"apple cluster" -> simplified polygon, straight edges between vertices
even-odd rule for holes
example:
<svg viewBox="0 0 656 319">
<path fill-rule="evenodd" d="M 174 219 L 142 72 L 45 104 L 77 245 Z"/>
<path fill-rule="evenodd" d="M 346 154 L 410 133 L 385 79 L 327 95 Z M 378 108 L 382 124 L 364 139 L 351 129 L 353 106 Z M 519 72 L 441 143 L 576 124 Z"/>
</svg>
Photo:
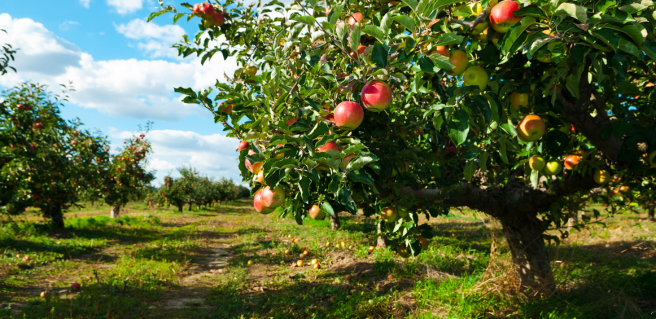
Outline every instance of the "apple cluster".
<svg viewBox="0 0 656 319">
<path fill-rule="evenodd" d="M 216 26 L 220 27 L 224 25 L 225 19 L 224 14 L 221 12 L 216 10 L 213 5 L 209 3 L 203 2 L 204 3 L 195 4 L 192 9 L 193 14 L 203 19 L 203 25 L 207 28 L 212 26 Z"/>
</svg>

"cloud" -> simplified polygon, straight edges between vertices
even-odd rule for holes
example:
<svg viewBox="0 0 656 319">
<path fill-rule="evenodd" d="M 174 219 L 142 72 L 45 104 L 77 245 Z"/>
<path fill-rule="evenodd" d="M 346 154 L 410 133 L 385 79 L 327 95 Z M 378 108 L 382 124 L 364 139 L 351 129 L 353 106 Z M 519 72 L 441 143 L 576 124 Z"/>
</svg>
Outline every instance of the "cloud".
<svg viewBox="0 0 656 319">
<path fill-rule="evenodd" d="M 152 144 L 154 154 L 149 163 L 148 168 L 157 170 L 157 185 L 161 185 L 164 177 L 170 173 L 179 177 L 175 169 L 183 165 L 191 165 L 204 174 L 218 178 L 223 177 L 231 179 L 237 183 L 241 183 L 240 173 L 238 169 L 238 154 L 236 150 L 239 140 L 219 134 L 203 135 L 190 131 L 168 130 L 154 130 L 147 133 L 146 137 Z M 133 136 L 134 132 L 111 130 L 110 136 L 121 140 Z"/>
<path fill-rule="evenodd" d="M 122 15 L 132 13 L 142 9 L 144 0 L 107 0 L 107 4 L 115 9 L 117 13 L 122 14 Z"/>
<path fill-rule="evenodd" d="M 149 23 L 141 19 L 135 19 L 125 24 L 121 24 L 115 27 L 118 32 L 131 39 L 140 41 L 137 46 L 140 50 L 144 51 L 148 54 L 150 58 L 157 58 L 162 57 L 177 58 L 177 50 L 170 47 L 179 41 L 185 33 L 184 29 L 176 25 L 167 25 L 161 26 L 153 23 Z"/>
<path fill-rule="evenodd" d="M 62 30 L 66 31 L 70 29 L 70 28 L 74 26 L 79 25 L 79 23 L 75 21 L 67 21 L 69 20 L 65 21 L 61 24 L 59 25 L 59 29 Z"/>
<path fill-rule="evenodd" d="M 32 81 L 56 87 L 60 84 L 72 81 L 77 92 L 72 92 L 70 101 L 83 107 L 97 109 L 102 113 L 114 116 L 123 116 L 141 119 L 176 121 L 194 115 L 209 117 L 211 113 L 200 106 L 181 103 L 181 97 L 173 92 L 174 87 L 190 87 L 197 90 L 211 86 L 225 73 L 231 76 L 237 68 L 236 61 L 233 57 L 225 61 L 219 56 L 204 65 L 200 65 L 200 59 L 196 57 L 174 62 L 159 60 L 95 60 L 90 54 L 83 52 L 73 44 L 57 36 L 42 25 L 30 19 L 13 19 L 7 14 L 0 14 L 0 29 L 6 29 L 8 33 L 0 33 L 0 43 L 9 43 L 19 49 L 14 65 L 19 72 L 0 77 L 0 85 L 8 87 L 22 81 Z M 155 39 L 169 41 L 178 35 L 170 35 L 169 32 L 181 32 L 173 26 L 147 26 L 138 21 L 133 23 L 142 27 L 138 30 L 125 31 L 126 36 L 136 39 Z"/>
<path fill-rule="evenodd" d="M 88 9 L 90 4 L 90 1 L 92 0 L 80 0 L 80 4 L 84 7 Z"/>
</svg>

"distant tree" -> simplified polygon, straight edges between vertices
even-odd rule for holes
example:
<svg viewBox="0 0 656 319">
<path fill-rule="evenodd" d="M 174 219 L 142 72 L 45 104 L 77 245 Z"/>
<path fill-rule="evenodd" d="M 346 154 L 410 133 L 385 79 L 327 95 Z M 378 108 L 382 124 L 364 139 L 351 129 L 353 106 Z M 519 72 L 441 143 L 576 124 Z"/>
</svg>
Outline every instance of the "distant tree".
<svg viewBox="0 0 656 319">
<path fill-rule="evenodd" d="M 80 120 L 66 121 L 60 117 L 60 108 L 67 99 L 48 92 L 46 86 L 26 83 L 1 93 L 4 99 L 0 104 L 0 213 L 14 215 L 24 212 L 27 207 L 38 207 L 45 217 L 50 218 L 53 226 L 57 228 L 64 228 L 64 222 L 62 210 L 74 205 L 82 198 L 97 196 L 100 191 L 99 185 L 105 171 L 104 165 L 108 159 L 109 142 L 97 132 L 93 133 L 80 129 Z"/>
</svg>

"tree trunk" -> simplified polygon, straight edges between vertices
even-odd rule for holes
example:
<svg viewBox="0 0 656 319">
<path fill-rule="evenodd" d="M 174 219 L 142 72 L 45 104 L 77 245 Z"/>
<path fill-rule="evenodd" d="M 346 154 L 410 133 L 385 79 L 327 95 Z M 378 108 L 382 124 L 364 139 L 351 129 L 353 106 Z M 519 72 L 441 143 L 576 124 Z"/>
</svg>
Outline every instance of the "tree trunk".
<svg viewBox="0 0 656 319">
<path fill-rule="evenodd" d="M 568 229 L 570 229 L 574 227 L 578 222 L 578 211 L 575 209 L 571 209 L 569 212 L 568 225 Z"/>
<path fill-rule="evenodd" d="M 119 218 L 120 216 L 120 205 L 112 205 L 111 208 L 110 214 L 110 218 Z"/>
<path fill-rule="evenodd" d="M 192 211 L 192 204 L 190 201 L 188 204 L 188 211 Z"/>
<path fill-rule="evenodd" d="M 387 242 L 385 237 L 381 235 L 379 235 L 377 239 L 377 247 L 383 249 L 387 248 Z M 377 234 L 381 234 L 382 232 L 381 228 L 381 224 L 380 222 L 377 226 Z"/>
<path fill-rule="evenodd" d="M 543 238 L 543 228 L 539 219 L 535 216 L 523 216 L 512 220 L 501 220 L 505 237 L 509 245 L 516 274 L 519 280 L 522 290 L 526 289 L 530 289 L 530 294 L 535 295 L 539 294 L 550 295 L 555 288 L 553 273 L 549 262 L 549 258 Z"/>
<path fill-rule="evenodd" d="M 656 219 L 654 218 L 655 212 L 655 208 L 650 208 L 648 211 L 648 217 L 650 221 L 654 221 Z"/>
<path fill-rule="evenodd" d="M 341 226 L 340 221 L 338 215 L 339 214 L 335 214 L 335 217 L 329 216 L 330 217 L 331 227 L 332 230 L 338 230 Z"/>
<path fill-rule="evenodd" d="M 183 204 L 181 203 L 177 205 L 179 213 L 182 213 L 183 211 Z"/>
<path fill-rule="evenodd" d="M 62 229 L 65 227 L 64 224 L 64 220 L 62 210 L 60 206 L 55 206 L 51 208 L 50 208 L 49 212 L 53 228 Z"/>
</svg>

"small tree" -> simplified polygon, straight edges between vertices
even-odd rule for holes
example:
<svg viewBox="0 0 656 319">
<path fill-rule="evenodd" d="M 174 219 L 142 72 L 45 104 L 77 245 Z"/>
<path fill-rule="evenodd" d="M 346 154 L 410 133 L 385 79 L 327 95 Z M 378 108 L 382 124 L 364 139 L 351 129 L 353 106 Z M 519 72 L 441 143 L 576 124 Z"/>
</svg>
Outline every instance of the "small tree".
<svg viewBox="0 0 656 319">
<path fill-rule="evenodd" d="M 67 97 L 53 96 L 43 86 L 26 83 L 2 93 L 5 99 L 0 105 L 0 212 L 11 215 L 20 214 L 29 206 L 39 207 L 45 217 L 50 218 L 54 227 L 63 229 L 64 223 L 62 210 L 76 204 L 81 198 L 97 196 L 100 191 L 99 185 L 105 170 L 103 166 L 108 158 L 108 141 L 98 134 L 78 129 L 82 124 L 79 120 L 66 121 L 61 118 L 59 109 Z"/>
<path fill-rule="evenodd" d="M 124 141 L 124 145 L 120 148 L 118 153 L 112 157 L 111 163 L 108 163 L 108 170 L 105 175 L 105 179 L 103 184 L 104 198 L 105 202 L 110 205 L 111 209 L 110 215 L 112 219 L 120 216 L 120 209 L 130 201 L 135 200 L 142 196 L 145 189 L 154 179 L 154 173 L 146 170 L 148 156 L 152 151 L 149 141 L 145 139 L 146 132 L 136 134 Z"/>
</svg>

